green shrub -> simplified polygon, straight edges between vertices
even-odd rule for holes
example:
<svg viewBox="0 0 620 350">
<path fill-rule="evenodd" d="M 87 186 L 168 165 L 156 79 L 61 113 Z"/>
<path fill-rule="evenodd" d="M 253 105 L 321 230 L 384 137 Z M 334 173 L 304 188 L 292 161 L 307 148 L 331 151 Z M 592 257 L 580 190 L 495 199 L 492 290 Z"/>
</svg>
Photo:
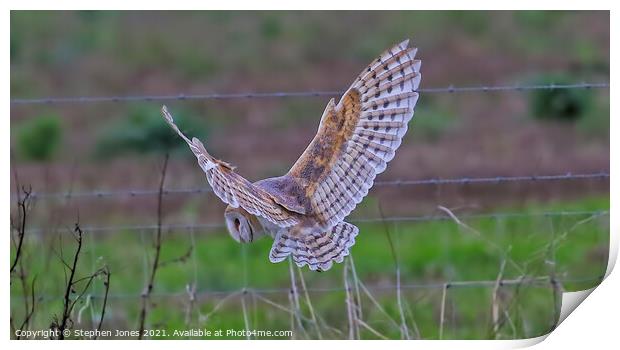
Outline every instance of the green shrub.
<svg viewBox="0 0 620 350">
<path fill-rule="evenodd" d="M 25 159 L 37 161 L 46 161 L 51 159 L 58 150 L 61 142 L 62 133 L 61 124 L 59 117 L 54 115 L 49 115 L 40 117 L 25 122 L 19 126 L 17 132 L 18 154 Z"/>
<path fill-rule="evenodd" d="M 538 119 L 545 120 L 554 120 L 570 122 L 580 119 L 584 116 L 592 105 L 593 98 L 592 91 L 585 89 L 541 89 L 539 90 L 533 90 L 529 99 L 530 108 L 533 116 Z M 569 84 L 575 82 L 563 76 L 550 76 L 539 81 L 539 84 Z"/>
<path fill-rule="evenodd" d="M 98 137 L 95 147 L 95 155 L 100 158 L 109 158 L 126 154 L 160 154 L 177 151 L 181 149 L 186 150 L 188 145 L 171 129 L 161 116 L 158 108 L 141 106 L 130 111 L 126 117 L 104 129 Z M 187 133 L 189 137 L 196 137 L 204 139 L 206 133 L 202 132 L 206 126 L 197 124 L 193 119 L 187 117 L 187 111 L 180 110 L 175 113 L 175 121 L 181 130 Z"/>
</svg>

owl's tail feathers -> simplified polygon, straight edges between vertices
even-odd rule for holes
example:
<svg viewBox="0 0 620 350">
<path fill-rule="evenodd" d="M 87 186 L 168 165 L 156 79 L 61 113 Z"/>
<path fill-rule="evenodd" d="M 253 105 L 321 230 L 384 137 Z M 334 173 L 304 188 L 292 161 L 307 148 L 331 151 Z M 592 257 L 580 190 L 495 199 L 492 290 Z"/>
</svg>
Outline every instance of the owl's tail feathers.
<svg viewBox="0 0 620 350">
<path fill-rule="evenodd" d="M 354 225 L 345 222 L 341 222 L 335 226 L 328 232 L 304 235 L 300 237 L 291 235 L 289 228 L 285 228 L 279 231 L 275 239 L 270 252 L 269 258 L 271 262 L 276 263 L 285 260 L 287 256 L 291 255 L 295 263 L 300 267 L 308 265 L 311 270 L 325 271 L 330 269 L 334 261 L 338 263 L 342 262 L 345 256 L 349 255 L 349 250 L 355 243 L 355 238 L 360 230 Z"/>
</svg>

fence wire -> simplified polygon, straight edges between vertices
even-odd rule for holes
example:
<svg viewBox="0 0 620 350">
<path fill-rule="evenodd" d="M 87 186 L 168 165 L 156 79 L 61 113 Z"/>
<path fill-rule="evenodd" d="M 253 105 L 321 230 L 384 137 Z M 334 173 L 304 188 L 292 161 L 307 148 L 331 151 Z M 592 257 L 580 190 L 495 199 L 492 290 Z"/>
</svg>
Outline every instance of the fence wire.
<svg viewBox="0 0 620 350">
<path fill-rule="evenodd" d="M 605 179 L 610 177 L 609 172 L 605 171 L 595 173 L 588 173 L 574 174 L 570 173 L 551 175 L 509 176 L 481 177 L 439 178 L 434 178 L 414 180 L 397 180 L 375 181 L 374 186 L 384 187 L 393 186 L 397 187 L 402 186 L 447 185 L 490 184 L 499 184 L 517 182 L 538 182 L 572 180 L 595 179 Z M 77 199 L 94 197 L 98 198 L 154 196 L 158 195 L 160 191 L 153 189 L 124 189 L 122 190 L 99 190 L 75 192 L 70 191 L 64 192 L 33 192 L 30 198 L 37 199 L 51 199 L 58 198 L 63 199 L 75 198 Z M 161 194 L 165 195 L 200 194 L 213 192 L 212 187 L 191 188 L 164 189 Z M 13 192 L 12 197 L 16 197 Z"/>
<path fill-rule="evenodd" d="M 332 97 L 342 95 L 345 91 L 309 91 L 287 92 L 256 92 L 234 93 L 188 94 L 181 93 L 166 95 L 139 95 L 117 96 L 83 96 L 61 97 L 23 98 L 11 99 L 11 106 L 27 105 L 46 104 L 50 105 L 59 104 L 78 104 L 112 102 L 168 101 L 205 100 L 248 99 L 273 98 L 296 97 L 319 97 L 323 96 Z M 582 89 L 610 88 L 608 82 L 589 83 L 583 82 L 570 84 L 538 84 L 522 85 L 518 84 L 494 86 L 466 86 L 458 87 L 454 86 L 431 88 L 421 88 L 416 91 L 422 93 L 455 93 L 478 92 L 514 92 L 536 90 Z"/>
<path fill-rule="evenodd" d="M 455 288 L 492 287 L 498 285 L 502 287 L 515 287 L 524 285 L 537 287 L 552 288 L 553 284 L 600 282 L 605 276 L 600 276 L 585 278 L 573 278 L 555 279 L 548 276 L 525 276 L 512 279 L 488 280 L 451 281 L 420 283 L 410 283 L 398 285 L 387 284 L 373 285 L 366 286 L 367 289 L 375 291 L 387 291 L 399 289 L 412 290 Z M 263 294 L 282 294 L 291 293 L 291 288 L 257 288 L 245 287 L 247 288 L 217 290 L 205 289 L 197 291 L 192 295 L 197 296 L 231 296 L 237 294 L 242 295 L 246 293 Z M 153 297 L 162 298 L 170 298 L 189 297 L 186 290 L 178 292 L 156 292 L 152 294 Z M 109 293 L 107 299 L 123 299 L 128 300 L 141 298 L 141 294 L 137 293 Z M 346 287 L 318 288 L 307 288 L 306 291 L 312 293 L 319 293 L 342 292 L 346 291 Z M 59 300 L 63 298 L 62 296 L 41 295 L 37 297 L 39 301 L 46 301 Z M 103 295 L 92 294 L 88 297 L 95 299 L 103 299 Z M 19 298 L 22 296 L 15 296 L 14 297 Z"/>
<path fill-rule="evenodd" d="M 166 231 L 175 231 L 223 229 L 226 225 L 219 223 L 195 223 L 191 224 L 168 224 L 160 226 L 151 224 L 139 225 L 130 225 L 80 226 L 83 232 L 100 232 L 153 231 L 159 229 Z M 530 213 L 524 212 L 507 212 L 480 214 L 468 214 L 458 215 L 459 219 L 467 220 L 484 219 L 500 219 L 513 218 L 536 217 L 586 216 L 603 216 L 609 213 L 608 209 L 597 209 L 599 210 L 577 211 L 557 211 L 535 212 Z M 443 215 L 423 215 L 421 216 L 402 216 L 379 218 L 352 218 L 347 221 L 354 223 L 370 223 L 393 222 L 415 222 L 442 221 L 453 220 L 451 217 Z M 53 231 L 58 231 L 48 228 L 33 228 L 25 231 L 26 233 L 37 234 Z M 71 231 L 74 229 L 67 226 L 66 231 Z"/>
</svg>

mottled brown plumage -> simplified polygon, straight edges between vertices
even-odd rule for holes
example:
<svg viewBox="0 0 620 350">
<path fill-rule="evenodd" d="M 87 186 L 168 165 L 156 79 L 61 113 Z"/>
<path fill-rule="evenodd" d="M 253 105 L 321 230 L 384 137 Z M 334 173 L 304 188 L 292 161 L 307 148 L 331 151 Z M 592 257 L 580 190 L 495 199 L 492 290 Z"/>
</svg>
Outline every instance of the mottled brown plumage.
<svg viewBox="0 0 620 350">
<path fill-rule="evenodd" d="M 290 255 L 298 266 L 308 265 L 313 270 L 328 270 L 334 261 L 341 262 L 355 241 L 359 228 L 343 221 L 366 195 L 373 184 L 376 175 L 384 171 L 388 163 L 394 156 L 408 127 L 418 96 L 417 90 L 420 80 L 420 61 L 414 59 L 416 49 L 408 48 L 407 40 L 386 51 L 362 72 L 337 103 L 332 98 L 324 110 L 317 133 L 307 148 L 286 175 L 251 183 L 236 173 L 232 166 L 209 155 L 201 142 L 194 137 L 191 141 L 179 130 L 164 105 L 162 112 L 168 123 L 190 146 L 216 195 L 229 205 L 225 214 L 229 232 L 238 242 L 249 242 L 261 235 L 270 234 L 274 241 L 269 257 L 271 262 L 280 262 Z"/>
</svg>

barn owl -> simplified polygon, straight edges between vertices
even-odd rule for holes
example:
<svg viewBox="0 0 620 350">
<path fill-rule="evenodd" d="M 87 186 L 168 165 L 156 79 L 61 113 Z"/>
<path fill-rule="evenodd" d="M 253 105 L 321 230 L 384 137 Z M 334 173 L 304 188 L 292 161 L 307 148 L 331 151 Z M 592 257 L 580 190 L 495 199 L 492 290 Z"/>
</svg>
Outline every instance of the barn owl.
<svg viewBox="0 0 620 350">
<path fill-rule="evenodd" d="M 408 39 L 385 51 L 359 75 L 336 104 L 334 97 L 328 102 L 320 121 L 317 133 L 300 157 L 286 175 L 262 180 L 252 183 L 236 173 L 233 166 L 210 155 L 200 140 L 186 137 L 175 124 L 172 116 L 164 105 L 161 110 L 165 120 L 190 147 L 214 192 L 226 204 L 225 215 L 226 226 L 231 236 L 240 243 L 248 243 L 262 236 L 269 235 L 274 238 L 268 259 L 275 264 L 290 256 L 299 267 L 308 265 L 311 270 L 325 271 L 332 267 L 333 262 L 341 263 L 355 242 L 359 229 L 344 220 L 368 193 L 376 176 L 385 170 L 388 162 L 392 160 L 408 128 L 418 97 L 417 91 L 421 77 L 420 70 L 421 60 L 414 59 L 417 48 L 408 48 Z"/>
</svg>

